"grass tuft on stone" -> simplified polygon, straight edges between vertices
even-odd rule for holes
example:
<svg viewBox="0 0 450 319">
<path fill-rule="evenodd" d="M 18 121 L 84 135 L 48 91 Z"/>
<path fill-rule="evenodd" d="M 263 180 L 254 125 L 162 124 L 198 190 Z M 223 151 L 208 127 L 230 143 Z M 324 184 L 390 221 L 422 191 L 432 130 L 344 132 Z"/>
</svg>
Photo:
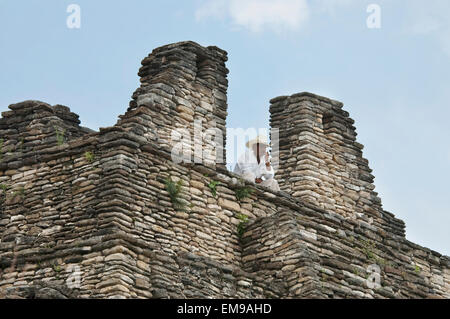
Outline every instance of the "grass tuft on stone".
<svg viewBox="0 0 450 319">
<path fill-rule="evenodd" d="M 217 191 L 216 187 L 221 184 L 220 183 L 220 182 L 213 180 L 209 183 L 208 187 L 210 188 L 211 192 L 214 197 L 217 197 Z"/>
<path fill-rule="evenodd" d="M 242 201 L 243 199 L 247 198 L 252 194 L 254 190 L 248 187 L 240 187 L 235 190 L 235 195 L 238 201 Z"/>
<path fill-rule="evenodd" d="M 240 221 L 240 222 L 237 227 L 237 233 L 239 238 L 243 238 L 242 237 L 244 233 L 249 220 L 248 216 L 245 214 L 237 214 L 237 216 L 236 216 Z"/>
<path fill-rule="evenodd" d="M 185 210 L 186 204 L 181 200 L 180 196 L 183 184 L 182 180 L 181 179 L 177 182 L 173 182 L 172 178 L 167 178 L 165 181 L 165 186 L 166 190 L 169 194 L 169 196 L 173 205 L 176 210 Z"/>
</svg>

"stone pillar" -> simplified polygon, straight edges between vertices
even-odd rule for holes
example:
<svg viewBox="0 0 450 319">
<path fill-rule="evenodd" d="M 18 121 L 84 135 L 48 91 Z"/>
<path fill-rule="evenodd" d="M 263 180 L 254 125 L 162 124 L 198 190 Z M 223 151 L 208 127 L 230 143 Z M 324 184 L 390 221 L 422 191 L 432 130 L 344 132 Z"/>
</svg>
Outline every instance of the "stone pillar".
<svg viewBox="0 0 450 319">
<path fill-rule="evenodd" d="M 303 201 L 312 203 L 326 210 L 338 213 L 345 217 L 363 218 L 371 222 L 373 217 L 380 217 L 381 207 L 381 200 L 374 191 L 374 177 L 366 159 L 362 155 L 363 145 L 357 142 L 354 121 L 349 117 L 349 113 L 342 109 L 343 103 L 309 93 L 300 93 L 289 96 L 282 96 L 271 100 L 271 127 L 279 129 L 279 169 L 275 174 L 282 190 Z"/>
<path fill-rule="evenodd" d="M 228 70 L 225 65 L 228 53 L 216 47 L 203 47 L 193 42 L 180 42 L 155 49 L 151 54 L 142 61 L 142 66 L 139 72 L 141 86 L 134 93 L 127 113 L 121 117 L 118 125 L 129 128 L 138 134 L 146 137 L 149 142 L 154 142 L 172 152 L 175 147 L 184 146 L 183 150 L 176 148 L 174 153 L 183 154 L 184 162 L 195 162 L 215 167 L 216 163 L 225 166 L 226 128 L 227 104 Z"/>
</svg>

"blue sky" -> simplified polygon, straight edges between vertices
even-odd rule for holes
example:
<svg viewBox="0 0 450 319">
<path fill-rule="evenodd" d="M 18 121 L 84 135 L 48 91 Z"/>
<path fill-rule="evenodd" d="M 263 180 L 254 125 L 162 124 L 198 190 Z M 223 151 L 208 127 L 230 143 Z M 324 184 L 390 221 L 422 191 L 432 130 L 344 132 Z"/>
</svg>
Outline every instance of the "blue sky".
<svg viewBox="0 0 450 319">
<path fill-rule="evenodd" d="M 364 156 L 369 160 L 384 208 L 406 222 L 407 239 L 450 256 L 450 194 L 448 185 L 450 178 L 450 127 L 447 123 L 450 116 L 450 27 L 447 15 L 450 10 L 450 0 L 393 0 L 389 1 L 339 0 L 239 0 L 157 1 L 131 0 L 127 1 L 47 0 L 0 0 L 0 109 L 4 112 L 9 104 L 28 99 L 37 99 L 52 104 L 65 104 L 81 117 L 82 125 L 95 129 L 113 125 L 127 107 L 132 93 L 139 84 L 137 73 L 141 60 L 156 47 L 177 41 L 192 40 L 204 45 L 215 45 L 229 52 L 229 114 L 227 125 L 234 128 L 268 127 L 268 101 L 276 96 L 308 91 L 342 101 L 356 123 L 359 142 L 365 145 Z M 68 4 L 77 3 L 81 9 L 81 29 L 69 29 L 66 24 Z M 377 4 L 381 9 L 381 29 L 369 29 L 365 21 L 369 15 L 366 11 L 369 4 Z"/>
</svg>

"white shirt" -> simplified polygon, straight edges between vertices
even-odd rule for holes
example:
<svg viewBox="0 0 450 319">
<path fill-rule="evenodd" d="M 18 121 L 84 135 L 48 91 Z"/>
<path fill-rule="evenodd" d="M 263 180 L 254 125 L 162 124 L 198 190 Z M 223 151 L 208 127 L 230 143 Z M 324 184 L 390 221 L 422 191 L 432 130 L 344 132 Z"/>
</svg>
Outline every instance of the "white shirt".
<svg viewBox="0 0 450 319">
<path fill-rule="evenodd" d="M 240 156 L 235 167 L 234 172 L 235 173 L 242 176 L 247 179 L 253 182 L 257 178 L 263 178 L 266 180 L 273 178 L 275 172 L 271 166 L 269 171 L 266 166 L 267 159 L 264 153 L 260 158 L 260 163 L 258 164 L 256 156 L 253 150 L 247 149 L 245 153 Z"/>
</svg>

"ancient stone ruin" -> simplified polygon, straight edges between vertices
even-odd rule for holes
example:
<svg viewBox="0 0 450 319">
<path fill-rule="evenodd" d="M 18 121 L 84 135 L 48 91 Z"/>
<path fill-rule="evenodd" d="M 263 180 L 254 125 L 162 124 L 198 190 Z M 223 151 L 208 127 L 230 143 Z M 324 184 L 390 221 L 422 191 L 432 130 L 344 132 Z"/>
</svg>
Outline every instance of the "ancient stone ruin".
<svg viewBox="0 0 450 319">
<path fill-rule="evenodd" d="M 128 110 L 114 126 L 94 131 L 81 127 L 77 115 L 64 106 L 30 100 L 9 106 L 0 121 L 0 298 L 440 298 L 450 298 L 450 258 L 406 240 L 404 223 L 382 208 L 381 200 L 374 190 L 374 177 L 362 152 L 363 146 L 356 141 L 354 122 L 344 110 L 342 103 L 309 93 L 278 97 L 270 101 L 271 127 L 279 129 L 279 169 L 275 175 L 283 191 L 276 193 L 251 183 L 244 182 L 228 171 L 215 155 L 223 151 L 206 153 L 203 161 L 172 161 L 173 128 L 185 129 L 192 137 L 211 134 L 211 138 L 202 139 L 202 148 L 214 147 L 218 136 L 225 146 L 227 106 L 227 53 L 216 47 L 204 47 L 192 42 L 182 42 L 157 48 L 141 62 L 141 85 L 134 93 Z"/>
</svg>

